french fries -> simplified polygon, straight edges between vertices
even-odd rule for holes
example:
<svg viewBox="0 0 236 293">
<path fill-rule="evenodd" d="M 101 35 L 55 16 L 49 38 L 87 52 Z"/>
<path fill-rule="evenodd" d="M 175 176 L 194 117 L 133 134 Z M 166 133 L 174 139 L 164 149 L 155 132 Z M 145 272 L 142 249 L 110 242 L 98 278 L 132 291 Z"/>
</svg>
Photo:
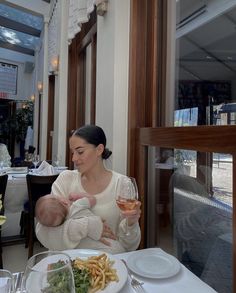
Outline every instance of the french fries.
<svg viewBox="0 0 236 293">
<path fill-rule="evenodd" d="M 98 290 L 102 290 L 112 281 L 117 281 L 118 283 L 119 279 L 117 275 L 116 269 L 112 268 L 114 261 L 111 261 L 105 253 L 98 256 L 92 256 L 85 260 L 78 258 L 77 258 L 73 261 L 73 265 L 75 268 L 82 269 L 87 269 L 89 272 L 91 276 L 91 286 L 90 293 L 94 293 L 98 291 Z"/>
</svg>

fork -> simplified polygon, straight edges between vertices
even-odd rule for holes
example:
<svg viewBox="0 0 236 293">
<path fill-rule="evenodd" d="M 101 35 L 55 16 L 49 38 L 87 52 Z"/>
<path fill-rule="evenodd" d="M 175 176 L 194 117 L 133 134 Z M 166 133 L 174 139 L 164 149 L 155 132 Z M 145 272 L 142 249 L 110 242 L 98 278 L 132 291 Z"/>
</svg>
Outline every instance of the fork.
<svg viewBox="0 0 236 293">
<path fill-rule="evenodd" d="M 130 277 L 131 281 L 131 285 L 133 289 L 137 292 L 145 292 L 144 288 L 141 286 L 145 283 L 139 281 L 135 278 L 133 274 L 129 268 L 125 260 L 123 259 L 120 260 L 125 264 L 125 265 L 127 269 L 129 277 Z"/>
</svg>

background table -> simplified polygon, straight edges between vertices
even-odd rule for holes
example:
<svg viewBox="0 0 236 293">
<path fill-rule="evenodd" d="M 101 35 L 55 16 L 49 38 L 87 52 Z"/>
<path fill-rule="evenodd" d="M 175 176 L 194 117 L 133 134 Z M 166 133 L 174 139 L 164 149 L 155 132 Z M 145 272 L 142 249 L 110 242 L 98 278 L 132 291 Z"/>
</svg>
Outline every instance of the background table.
<svg viewBox="0 0 236 293">
<path fill-rule="evenodd" d="M 143 287 L 147 293 L 155 292 L 168 293 L 181 293 L 185 292 L 192 293 L 216 293 L 216 291 L 209 286 L 188 270 L 185 266 L 181 265 L 181 269 L 179 273 L 174 276 L 170 278 L 164 279 L 150 279 L 137 276 L 137 280 L 138 279 L 144 282 Z M 119 293 L 131 293 L 136 292 L 132 288 L 130 282 L 130 277 L 124 287 Z M 127 252 L 129 253 L 117 254 L 116 256 L 121 259 L 127 260 L 128 256 L 135 252 Z M 137 251 L 141 254 L 144 250 Z M 157 250 L 161 250 L 160 248 L 156 248 Z"/>
<path fill-rule="evenodd" d="M 24 203 L 27 201 L 28 197 L 27 187 L 26 180 L 26 174 L 22 175 L 24 176 L 16 177 L 20 175 L 18 174 L 12 175 L 8 174 L 8 180 L 5 195 L 4 205 L 5 209 L 5 214 L 7 218 L 6 224 L 6 228 L 2 230 L 2 235 L 3 237 L 10 236 L 15 236 L 20 234 L 20 224 L 19 226 L 20 221 L 21 211 L 22 211 L 24 207 Z"/>
</svg>

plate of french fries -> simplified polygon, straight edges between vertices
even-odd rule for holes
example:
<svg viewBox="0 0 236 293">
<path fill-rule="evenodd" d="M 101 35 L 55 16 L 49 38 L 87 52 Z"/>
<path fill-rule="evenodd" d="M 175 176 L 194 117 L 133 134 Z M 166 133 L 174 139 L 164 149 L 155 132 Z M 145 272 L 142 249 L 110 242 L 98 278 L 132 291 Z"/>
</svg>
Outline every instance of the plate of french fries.
<svg viewBox="0 0 236 293">
<path fill-rule="evenodd" d="M 108 253 L 103 252 L 94 250 L 80 249 L 73 250 L 69 250 L 63 251 L 71 257 L 73 267 L 81 270 L 86 269 L 89 273 L 91 280 L 90 286 L 88 292 L 91 293 L 114 293 L 118 292 L 122 289 L 126 282 L 128 274 L 125 266 L 122 261 L 115 256 Z"/>
</svg>

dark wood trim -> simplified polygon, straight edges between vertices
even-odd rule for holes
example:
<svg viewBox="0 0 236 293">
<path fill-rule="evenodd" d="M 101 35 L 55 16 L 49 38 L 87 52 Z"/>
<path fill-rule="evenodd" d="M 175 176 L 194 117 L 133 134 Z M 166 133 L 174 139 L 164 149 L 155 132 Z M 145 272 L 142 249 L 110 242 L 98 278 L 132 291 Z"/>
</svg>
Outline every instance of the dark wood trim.
<svg viewBox="0 0 236 293">
<path fill-rule="evenodd" d="M 69 141 L 69 138 L 76 127 L 75 126 L 76 113 L 75 109 L 76 101 L 76 93 L 77 71 L 77 67 L 76 65 L 78 61 L 77 60 L 76 46 L 76 42 L 72 42 L 72 43 L 69 48 L 69 61 L 68 68 L 69 66 L 68 75 L 68 99 L 67 120 L 67 142 Z M 73 164 L 71 160 L 71 156 L 68 143 L 67 143 L 66 154 L 66 165 L 71 169 L 73 169 Z"/>
<path fill-rule="evenodd" d="M 137 153 L 142 152 L 137 143 L 137 137 L 136 128 L 139 127 L 144 126 L 146 105 L 145 101 L 146 85 L 146 73 L 147 29 L 147 13 L 148 1 L 146 0 L 139 1 L 131 0 L 130 6 L 131 8 L 130 41 L 129 71 L 129 80 L 128 123 L 127 156 L 128 154 L 127 171 L 128 175 L 136 178 L 139 188 L 139 192 L 142 197 L 144 188 L 143 184 L 145 182 L 142 177 L 145 173 L 145 169 L 141 161 L 137 162 Z M 141 198 L 142 206 L 142 215 L 140 221 L 142 236 L 140 247 L 144 247 L 145 231 L 145 202 L 143 198 Z M 141 172 L 136 172 L 138 168 Z"/>
<path fill-rule="evenodd" d="M 209 126 L 177 127 L 143 128 L 139 129 L 140 139 L 140 143 L 143 145 L 157 145 L 162 147 L 171 148 L 179 148 L 193 150 L 197 150 L 203 152 L 214 152 L 227 153 L 231 154 L 235 152 L 236 138 L 236 126 L 231 125 L 229 126 Z"/>
<path fill-rule="evenodd" d="M 97 29 L 97 24 L 95 23 L 84 37 L 78 45 L 77 43 L 77 51 L 80 52 L 83 50 L 92 42 L 94 35 L 96 35 Z"/>
<path fill-rule="evenodd" d="M 166 34 L 167 28 L 167 4 L 160 0 L 131 0 L 130 47 L 129 78 L 129 96 L 128 133 L 128 160 L 127 165 L 128 175 L 136 177 L 141 195 L 144 192 L 146 183 L 144 179 L 146 175 L 146 167 L 144 161 L 139 160 L 140 153 L 144 155 L 145 151 L 139 148 L 136 129 L 140 127 L 152 127 L 164 125 L 165 117 L 164 118 L 165 108 L 165 90 L 166 86 L 165 82 L 166 74 L 166 46 L 167 38 Z M 143 211 L 141 219 L 141 226 L 143 238 L 140 246 L 144 247 L 145 231 L 145 209 L 145 200 L 142 201 Z"/>
<path fill-rule="evenodd" d="M 236 282 L 235 278 L 236 266 L 236 153 L 234 153 L 233 156 L 233 179 L 232 177 L 233 183 L 233 189 L 232 187 L 233 192 L 232 196 L 233 208 L 233 220 L 232 218 L 233 224 L 233 232 L 232 230 L 233 236 L 233 269 L 232 276 L 234 276 L 233 279 L 233 292 L 236 293 Z"/>
<path fill-rule="evenodd" d="M 55 86 L 55 75 L 50 75 L 49 78 L 49 85 L 48 104 L 48 117 L 47 136 L 47 150 L 46 159 L 48 160 L 52 160 L 52 139 L 51 132 L 54 131 L 54 106 Z"/>
<path fill-rule="evenodd" d="M 95 124 L 96 118 L 96 78 L 96 69 L 97 57 L 96 59 L 97 51 L 97 36 L 95 33 L 92 37 L 91 47 L 92 45 L 91 54 L 91 76 L 91 107 L 90 112 L 91 120 L 91 124 Z"/>
<path fill-rule="evenodd" d="M 86 54 L 85 50 L 83 51 L 82 51 L 78 54 L 78 58 L 77 77 L 77 90 L 76 109 L 78 109 L 78 111 L 76 113 L 76 122 L 77 128 L 83 125 L 85 120 L 85 105 L 86 91 L 85 87 L 86 77 Z"/>
<path fill-rule="evenodd" d="M 154 32 L 154 39 L 157 34 L 156 43 L 156 50 L 157 58 L 156 62 L 157 70 L 156 75 L 154 69 L 153 80 L 157 83 L 156 88 L 156 96 L 154 92 L 151 100 L 157 100 L 157 108 L 152 107 L 154 112 L 152 114 L 153 118 L 153 122 L 152 126 L 165 126 L 166 101 L 166 75 L 167 53 L 167 1 L 154 1 L 154 3 L 157 3 L 155 8 L 156 12 L 157 20 L 156 29 Z M 153 21 L 155 21 L 155 14 L 153 17 Z"/>
<path fill-rule="evenodd" d="M 39 93 L 38 110 L 38 134 L 37 149 L 37 154 L 41 153 L 40 152 L 40 136 L 41 130 L 40 132 L 41 128 L 41 107 L 42 99 L 42 95 L 43 94 Z"/>
<path fill-rule="evenodd" d="M 73 40 L 69 48 L 68 82 L 68 93 L 67 138 L 67 142 L 73 131 L 81 126 L 85 123 L 85 80 L 86 78 L 85 73 L 86 51 L 87 47 L 90 43 L 92 48 L 91 81 L 91 123 L 95 123 L 96 90 L 96 37 L 97 27 L 96 23 L 97 19 L 96 12 L 95 10 L 90 16 L 89 22 L 83 24 L 81 31 L 77 35 Z M 69 147 L 69 144 L 67 144 L 66 155 L 66 163 L 70 169 L 73 169 L 73 164 L 71 160 L 71 155 Z"/>
</svg>

